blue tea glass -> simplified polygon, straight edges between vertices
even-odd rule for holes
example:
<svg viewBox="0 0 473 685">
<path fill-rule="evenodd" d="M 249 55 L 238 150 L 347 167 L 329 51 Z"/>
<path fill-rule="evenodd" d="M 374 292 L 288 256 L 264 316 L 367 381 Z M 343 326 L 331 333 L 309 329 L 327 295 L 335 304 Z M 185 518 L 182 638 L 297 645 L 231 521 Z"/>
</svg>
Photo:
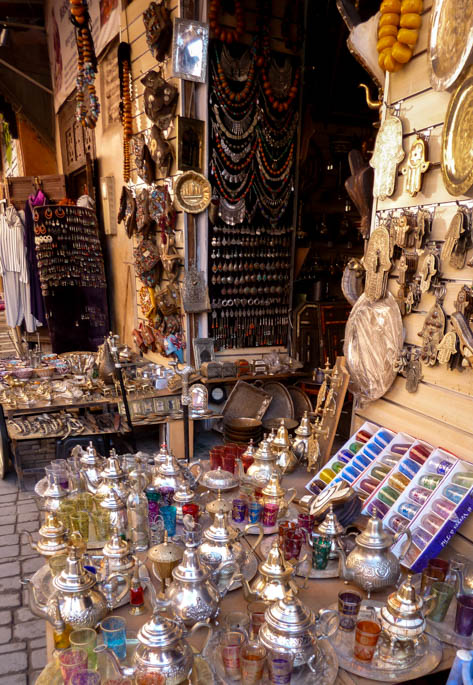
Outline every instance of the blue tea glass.
<svg viewBox="0 0 473 685">
<path fill-rule="evenodd" d="M 166 505 L 160 507 L 160 514 L 162 517 L 164 525 L 169 537 L 175 536 L 176 532 L 176 507 L 173 505 Z"/>
<path fill-rule="evenodd" d="M 113 651 L 120 660 L 126 659 L 126 623 L 123 618 L 114 616 L 104 619 L 100 624 L 105 645 Z"/>
</svg>

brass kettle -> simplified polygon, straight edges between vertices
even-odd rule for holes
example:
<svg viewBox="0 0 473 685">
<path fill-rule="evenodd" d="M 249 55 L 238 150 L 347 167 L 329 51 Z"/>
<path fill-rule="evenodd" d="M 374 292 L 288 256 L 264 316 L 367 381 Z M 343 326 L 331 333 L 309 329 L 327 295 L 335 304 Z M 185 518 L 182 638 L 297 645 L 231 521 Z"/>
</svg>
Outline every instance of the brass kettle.
<svg viewBox="0 0 473 685">
<path fill-rule="evenodd" d="M 272 544 L 266 560 L 262 561 L 258 567 L 258 574 L 250 584 L 246 579 L 242 579 L 244 595 L 247 601 L 261 600 L 271 602 L 278 600 L 283 599 L 289 590 L 296 594 L 300 588 L 305 588 L 307 577 L 299 587 L 297 580 L 294 577 L 296 567 L 307 559 L 307 554 L 304 554 L 295 564 L 285 560 L 283 552 L 279 545 L 279 539 L 276 537 Z"/>
<path fill-rule="evenodd" d="M 30 532 L 25 530 L 25 532 L 29 539 L 30 544 L 33 550 L 47 558 L 52 556 L 57 553 L 65 551 L 67 547 L 66 532 L 64 525 L 60 522 L 54 514 L 48 513 L 46 516 L 46 520 L 39 530 L 39 541 L 35 542 Z"/>
<path fill-rule="evenodd" d="M 339 551 L 340 563 L 340 576 L 346 581 L 352 582 L 364 589 L 370 598 L 370 593 L 378 591 L 395 584 L 398 580 L 400 573 L 400 563 L 411 543 L 411 533 L 408 529 L 399 533 L 394 536 L 384 529 L 382 522 L 374 513 L 369 519 L 365 530 L 355 537 L 356 546 L 347 556 L 341 546 Z M 399 558 L 390 549 L 404 534 L 407 538 Z"/>
</svg>

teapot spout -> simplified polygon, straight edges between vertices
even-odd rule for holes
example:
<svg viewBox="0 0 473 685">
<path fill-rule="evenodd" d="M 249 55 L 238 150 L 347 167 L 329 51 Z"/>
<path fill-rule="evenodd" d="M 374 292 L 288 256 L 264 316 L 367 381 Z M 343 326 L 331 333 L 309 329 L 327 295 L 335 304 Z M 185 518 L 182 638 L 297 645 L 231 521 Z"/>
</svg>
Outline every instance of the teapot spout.
<svg viewBox="0 0 473 685">
<path fill-rule="evenodd" d="M 49 620 L 50 618 L 47 609 L 47 605 L 39 601 L 34 584 L 30 581 L 32 580 L 28 578 L 21 580 L 21 584 L 27 588 L 28 594 L 28 601 L 31 612 L 37 616 L 44 619 Z"/>
<path fill-rule="evenodd" d="M 34 540 L 31 533 L 32 532 L 26 531 L 23 532 L 27 535 L 29 543 L 32 549 L 36 552 L 38 552 L 38 546 L 36 542 Z"/>
<path fill-rule="evenodd" d="M 341 578 L 348 582 L 353 580 L 354 574 L 352 570 L 347 568 L 346 561 L 346 554 L 343 548 L 340 545 L 338 550 L 339 560 L 339 574 Z"/>
<path fill-rule="evenodd" d="M 243 592 L 246 601 L 249 602 L 255 601 L 260 599 L 259 595 L 255 592 L 251 590 L 248 580 L 242 577 L 241 582 L 242 582 Z"/>
</svg>

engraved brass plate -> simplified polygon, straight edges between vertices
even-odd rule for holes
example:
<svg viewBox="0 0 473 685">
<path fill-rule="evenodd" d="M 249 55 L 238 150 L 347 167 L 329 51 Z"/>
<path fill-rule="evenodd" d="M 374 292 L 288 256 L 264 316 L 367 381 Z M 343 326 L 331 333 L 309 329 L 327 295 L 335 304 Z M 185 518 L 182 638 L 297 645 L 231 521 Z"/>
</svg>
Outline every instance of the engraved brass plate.
<svg viewBox="0 0 473 685">
<path fill-rule="evenodd" d="M 190 213 L 196 214 L 205 210 L 209 205 L 211 198 L 211 187 L 209 181 L 202 175 L 194 171 L 188 171 L 179 176 L 174 184 L 175 202 L 178 209 Z"/>
<path fill-rule="evenodd" d="M 453 95 L 449 104 L 443 131 L 441 168 L 445 185 L 449 193 L 456 196 L 465 194 L 473 184 L 473 156 L 471 152 L 471 142 L 473 135 L 473 66 L 468 72 L 465 78 Z"/>
<path fill-rule="evenodd" d="M 438 91 L 447 89 L 454 84 L 467 63 L 473 49 L 473 3 L 469 0 L 434 0 L 431 15 L 431 29 L 428 49 L 429 53 L 428 61 L 431 66 L 431 83 L 433 88 Z"/>
</svg>

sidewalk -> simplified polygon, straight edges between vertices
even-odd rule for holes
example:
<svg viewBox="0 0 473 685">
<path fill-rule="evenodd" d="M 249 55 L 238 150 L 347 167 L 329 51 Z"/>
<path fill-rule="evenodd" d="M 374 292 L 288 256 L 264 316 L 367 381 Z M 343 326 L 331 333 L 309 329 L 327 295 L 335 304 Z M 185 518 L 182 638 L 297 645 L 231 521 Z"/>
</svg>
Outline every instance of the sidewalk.
<svg viewBox="0 0 473 685">
<path fill-rule="evenodd" d="M 37 532 L 39 528 L 39 516 L 32 492 L 18 492 L 15 474 L 10 473 L 4 481 L 0 481 L 0 670 L 0 685 L 33 685 L 46 662 L 45 621 L 33 615 L 28 608 L 27 591 L 21 588 L 20 579 L 30 577 L 45 561 L 32 550 L 23 531 Z M 33 487 L 31 480 L 26 487 Z"/>
</svg>

